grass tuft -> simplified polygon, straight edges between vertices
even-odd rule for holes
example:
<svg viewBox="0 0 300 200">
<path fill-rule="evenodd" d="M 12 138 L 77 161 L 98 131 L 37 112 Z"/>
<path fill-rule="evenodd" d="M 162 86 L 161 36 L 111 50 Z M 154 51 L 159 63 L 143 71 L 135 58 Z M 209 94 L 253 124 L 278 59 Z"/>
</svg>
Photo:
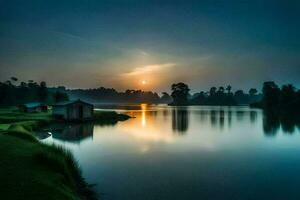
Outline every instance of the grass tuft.
<svg viewBox="0 0 300 200">
<path fill-rule="evenodd" d="M 8 129 L 8 130 L 3 132 L 2 134 L 16 137 L 27 141 L 34 142 L 38 142 L 38 140 L 26 129 L 22 126 L 20 125 L 11 125 Z"/>
<path fill-rule="evenodd" d="M 82 173 L 79 166 L 77 162 L 74 158 L 72 153 L 64 148 L 60 146 L 54 145 L 47 145 L 47 147 L 37 152 L 34 156 L 35 160 L 40 164 L 55 172 L 63 175 L 65 183 L 71 185 L 74 190 L 78 191 L 78 195 L 86 199 L 97 199 L 95 193 L 82 177 Z"/>
</svg>

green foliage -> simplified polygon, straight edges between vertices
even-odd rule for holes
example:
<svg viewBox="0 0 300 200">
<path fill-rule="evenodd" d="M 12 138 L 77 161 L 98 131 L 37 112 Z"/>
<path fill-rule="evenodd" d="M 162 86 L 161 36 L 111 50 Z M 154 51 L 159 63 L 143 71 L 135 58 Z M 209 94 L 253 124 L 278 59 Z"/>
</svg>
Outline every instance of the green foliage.
<svg viewBox="0 0 300 200">
<path fill-rule="evenodd" d="M 162 95 L 160 99 L 161 103 L 167 103 L 168 104 L 172 102 L 173 100 L 171 96 L 166 92 L 162 92 Z"/>
<path fill-rule="evenodd" d="M 169 105 L 224 105 L 229 106 L 250 104 L 259 101 L 261 98 L 261 94 L 257 94 L 257 90 L 254 88 L 249 89 L 249 94 L 245 94 L 243 90 L 238 90 L 234 92 L 231 92 L 232 88 L 229 84 L 225 87 L 221 86 L 217 88 L 216 86 L 211 87 L 209 91 L 202 91 L 198 93 L 195 93 L 192 95 L 189 94 L 189 89 L 187 85 L 183 83 L 172 84 L 172 92 L 173 102 Z"/>
<path fill-rule="evenodd" d="M 12 199 L 77 199 L 96 199 L 95 194 L 90 187 L 81 176 L 81 172 L 77 163 L 70 152 L 58 146 L 41 144 L 30 132 L 42 126 L 54 121 L 50 113 L 25 113 L 19 112 L 14 108 L 2 108 L 0 111 L 0 120 L 11 124 L 5 124 L 6 130 L 0 133 L 0 154 L 1 158 L 0 169 L 0 176 L 4 178 L 3 180 L 8 180 L 9 190 L 3 190 L 2 188 L 6 188 L 2 186 L 8 182 L 1 182 L 0 187 L 1 196 L 5 199 L 5 197 Z M 20 188 L 16 183 L 23 182 L 26 180 L 24 185 Z M 17 190 L 20 193 L 12 193 Z M 13 176 L 7 175 L 12 173 Z M 55 192 L 50 194 L 49 191 Z M 47 193 L 47 197 L 43 196 Z M 3 155 L 5 151 L 5 157 Z"/>
<path fill-rule="evenodd" d="M 263 98 L 261 102 L 258 102 L 254 104 L 251 105 L 254 107 L 258 107 L 263 108 L 270 116 L 270 112 L 273 115 L 289 115 L 289 117 L 294 117 L 299 118 L 300 110 L 300 90 L 297 90 L 294 86 L 290 84 L 284 85 L 280 89 L 276 83 L 272 81 L 268 81 L 270 82 L 265 82 L 263 86 Z"/>
<path fill-rule="evenodd" d="M 160 98 L 158 94 L 156 92 L 137 90 L 129 90 L 129 89 L 124 92 L 119 92 L 112 88 L 108 88 L 101 87 L 94 89 L 82 89 L 68 90 L 68 94 L 74 99 L 83 99 L 87 101 L 95 102 L 114 103 L 156 103 L 160 102 Z"/>
<path fill-rule="evenodd" d="M 35 142 L 39 141 L 22 126 L 18 125 L 15 126 L 14 125 L 12 129 L 10 126 L 10 128 L 2 134 L 12 136 L 28 141 L 33 142 Z"/>
<path fill-rule="evenodd" d="M 173 101 L 172 105 L 186 105 L 188 102 L 188 98 L 190 89 L 189 88 L 187 84 L 180 82 L 181 83 L 172 84 L 171 88 L 172 92 L 171 95 L 173 99 Z"/>
<path fill-rule="evenodd" d="M 40 83 L 40 87 L 38 89 L 38 96 L 40 101 L 42 102 L 46 102 L 47 100 L 48 94 L 48 90 L 46 84 L 47 83 L 43 81 Z"/>
<path fill-rule="evenodd" d="M 69 99 L 67 94 L 63 92 L 59 91 L 56 91 L 55 94 L 55 102 L 58 103 L 56 102 L 68 101 Z"/>
<path fill-rule="evenodd" d="M 34 155 L 35 160 L 40 164 L 46 166 L 56 173 L 62 174 L 65 179 L 64 181 L 70 183 L 70 184 L 73 188 L 77 187 L 74 179 L 74 175 L 79 176 L 81 176 L 79 172 L 75 174 L 71 172 L 77 171 L 78 167 L 76 162 L 74 160 L 71 153 L 68 151 L 64 150 L 60 147 L 56 146 L 47 146 L 47 147 L 39 149 Z M 72 160 L 72 162 L 69 161 Z"/>
<path fill-rule="evenodd" d="M 0 82 L 0 105 L 2 106 L 15 105 L 19 105 L 25 103 L 32 102 L 36 102 L 55 103 L 55 101 L 54 101 L 57 97 L 56 91 L 59 89 L 47 88 L 46 82 L 42 81 L 41 83 L 34 82 L 33 80 L 29 80 L 28 82 L 20 82 L 18 85 L 18 80 L 16 77 L 12 77 L 11 80 L 9 80 L 4 82 Z M 59 95 L 64 97 L 62 98 L 67 99 L 67 95 L 65 91 L 59 91 Z"/>
<path fill-rule="evenodd" d="M 9 128 L 10 124 L 0 124 L 0 131 L 7 130 Z"/>
<path fill-rule="evenodd" d="M 95 194 L 81 176 L 81 172 L 71 153 L 61 147 L 52 145 L 48 145 L 41 143 L 32 136 L 28 130 L 30 122 L 27 127 L 19 124 L 11 126 L 8 131 L 0 133 L 0 155 L 1 159 L 0 166 L 0 176 L 3 181 L 0 182 L 0 188 L 1 198 L 6 199 L 44 199 L 48 200 L 53 199 L 65 200 L 84 199 L 96 199 Z"/>
<path fill-rule="evenodd" d="M 19 112 L 17 108 L 13 107 L 9 107 L 11 108 L 1 108 L 0 111 L 0 123 L 12 123 L 26 121 L 37 121 L 40 123 L 48 123 L 54 120 L 52 116 L 51 111 L 38 113 L 29 113 Z"/>
<path fill-rule="evenodd" d="M 280 90 L 278 86 L 272 81 L 268 82 L 265 82 L 263 86 L 263 106 L 268 109 L 275 109 L 278 105 L 279 104 Z"/>
<path fill-rule="evenodd" d="M 258 89 L 252 88 L 249 90 L 249 95 L 252 96 L 256 95 L 258 91 L 256 90 Z"/>
</svg>

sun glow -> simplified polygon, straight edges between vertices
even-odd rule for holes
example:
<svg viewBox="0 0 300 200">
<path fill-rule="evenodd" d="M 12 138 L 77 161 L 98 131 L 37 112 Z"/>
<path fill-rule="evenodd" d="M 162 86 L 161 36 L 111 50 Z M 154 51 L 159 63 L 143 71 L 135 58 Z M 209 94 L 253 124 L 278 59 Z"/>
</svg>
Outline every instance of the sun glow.
<svg viewBox="0 0 300 200">
<path fill-rule="evenodd" d="M 148 83 L 144 80 L 142 80 L 141 83 L 142 85 L 146 85 Z"/>
<path fill-rule="evenodd" d="M 146 125 L 146 116 L 147 104 L 141 104 L 142 115 L 141 119 L 141 123 L 144 128 Z"/>
</svg>

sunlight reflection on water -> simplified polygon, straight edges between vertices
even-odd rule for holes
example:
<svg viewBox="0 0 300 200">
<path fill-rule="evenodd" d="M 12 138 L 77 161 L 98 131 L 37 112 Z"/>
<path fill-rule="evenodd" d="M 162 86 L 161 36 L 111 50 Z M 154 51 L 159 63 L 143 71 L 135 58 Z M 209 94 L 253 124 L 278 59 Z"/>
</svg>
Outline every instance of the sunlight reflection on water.
<svg viewBox="0 0 300 200">
<path fill-rule="evenodd" d="M 100 109 L 116 110 L 136 117 L 123 122 L 104 126 L 88 124 L 56 127 L 51 136 L 44 140 L 46 142 L 59 144 L 64 146 L 72 151 L 82 167 L 84 175 L 90 183 L 97 183 L 95 189 L 100 193 L 104 193 L 103 199 L 236 199 L 237 195 L 241 199 L 285 199 L 287 193 L 290 199 L 300 199 L 300 193 L 292 186 L 300 185 L 300 143 L 299 124 L 286 120 L 280 120 L 263 114 L 261 110 L 253 109 L 246 107 L 212 107 L 208 106 L 170 107 L 162 105 L 154 106 L 143 104 L 141 105 L 107 106 Z"/>
</svg>

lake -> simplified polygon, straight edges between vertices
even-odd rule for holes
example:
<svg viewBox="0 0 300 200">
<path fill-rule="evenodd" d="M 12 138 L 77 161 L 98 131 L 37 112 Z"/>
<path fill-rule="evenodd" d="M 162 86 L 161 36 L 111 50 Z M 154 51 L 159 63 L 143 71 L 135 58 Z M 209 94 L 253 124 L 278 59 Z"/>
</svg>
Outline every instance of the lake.
<svg viewBox="0 0 300 200">
<path fill-rule="evenodd" d="M 132 106 L 98 106 L 102 109 L 113 110 L 135 117 L 126 121 L 111 125 L 101 126 L 88 124 L 82 125 L 68 125 L 53 131 L 51 136 L 43 140 L 48 143 L 54 143 L 62 145 L 71 150 L 81 166 L 84 176 L 89 183 L 97 184 L 94 188 L 103 200 L 170 200 L 201 199 L 208 200 L 281 199 L 300 199 L 300 142 L 299 125 L 290 120 L 280 120 L 263 114 L 261 110 L 244 107 L 195 106 L 185 107 L 170 107 L 162 105 L 154 106 L 143 104 Z"/>
</svg>

